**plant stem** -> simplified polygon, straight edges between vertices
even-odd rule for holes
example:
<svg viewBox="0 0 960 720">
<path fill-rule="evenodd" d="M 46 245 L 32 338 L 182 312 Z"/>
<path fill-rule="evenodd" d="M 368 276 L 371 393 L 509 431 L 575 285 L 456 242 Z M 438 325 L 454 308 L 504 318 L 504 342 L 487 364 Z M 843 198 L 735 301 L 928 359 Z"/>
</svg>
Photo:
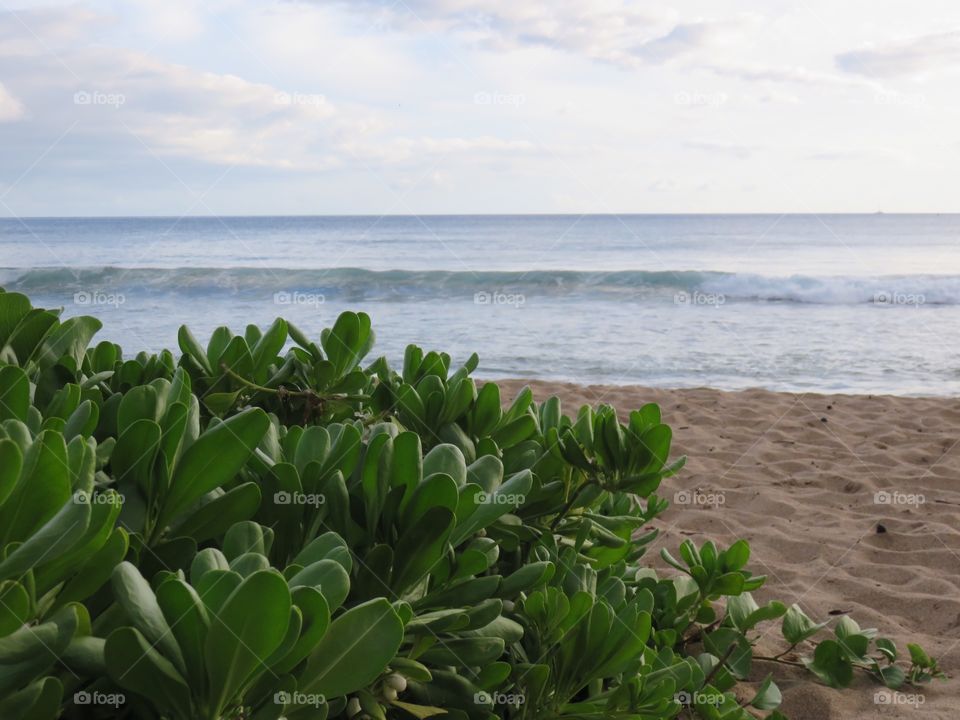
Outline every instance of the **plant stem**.
<svg viewBox="0 0 960 720">
<path fill-rule="evenodd" d="M 221 363 L 221 369 L 230 377 L 252 390 L 288 397 L 301 397 L 321 401 L 333 399 L 356 400 L 369 400 L 369 395 L 350 395 L 343 393 L 334 393 L 326 395 L 322 395 L 311 389 L 299 390 L 289 390 L 282 386 L 278 388 L 271 388 L 257 384 L 243 377 L 234 371 L 224 363 Z"/>
<path fill-rule="evenodd" d="M 734 652 L 737 646 L 736 644 L 731 644 L 723 656 L 705 679 L 701 687 L 705 687 L 719 671 Z"/>
<path fill-rule="evenodd" d="M 806 667 L 802 662 L 782 659 L 781 655 L 769 657 L 765 656 L 753 656 L 753 660 L 759 661 L 772 662 L 791 666 L 802 667 Z"/>
<path fill-rule="evenodd" d="M 590 486 L 596 484 L 596 480 L 592 479 L 582 485 L 575 491 L 557 514 L 550 526 L 550 530 L 555 530 L 559 524 L 565 517 L 584 490 Z"/>
</svg>

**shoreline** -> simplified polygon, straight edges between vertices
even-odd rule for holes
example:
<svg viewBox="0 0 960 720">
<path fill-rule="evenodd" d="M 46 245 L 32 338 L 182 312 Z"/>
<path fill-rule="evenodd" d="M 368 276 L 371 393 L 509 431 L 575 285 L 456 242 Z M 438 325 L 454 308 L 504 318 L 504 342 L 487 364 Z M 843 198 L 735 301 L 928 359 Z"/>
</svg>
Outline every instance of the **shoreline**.
<svg viewBox="0 0 960 720">
<path fill-rule="evenodd" d="M 568 415 L 584 403 L 608 402 L 623 413 L 656 401 L 674 434 L 672 457 L 687 454 L 687 465 L 678 475 L 665 481 L 658 493 L 672 504 L 653 524 L 662 532 L 645 558 L 651 566 L 664 570 L 658 548 L 674 550 L 687 537 L 728 544 L 741 537 L 751 542 L 751 569 L 768 577 L 767 584 L 754 594 L 759 603 L 778 598 L 788 604 L 798 603 L 816 621 L 834 619 L 845 610 L 857 622 L 895 640 L 902 654 L 914 639 L 939 659 L 947 675 L 956 675 L 960 659 L 960 435 L 960 404 L 948 397 L 908 397 L 884 395 L 796 394 L 762 390 L 671 389 L 499 379 L 505 404 L 526 384 L 538 401 L 558 394 Z M 843 720 L 862 717 L 917 718 L 917 705 L 876 700 L 879 687 L 859 678 L 847 692 L 831 690 L 797 668 L 757 662 L 751 679 L 759 681 L 770 671 L 784 692 L 783 712 L 793 720 Z M 960 693 L 960 680 L 955 678 L 899 692 L 923 695 L 920 718 L 955 718 L 953 699 Z M 773 654 L 786 648 L 774 622 L 759 647 Z"/>
</svg>

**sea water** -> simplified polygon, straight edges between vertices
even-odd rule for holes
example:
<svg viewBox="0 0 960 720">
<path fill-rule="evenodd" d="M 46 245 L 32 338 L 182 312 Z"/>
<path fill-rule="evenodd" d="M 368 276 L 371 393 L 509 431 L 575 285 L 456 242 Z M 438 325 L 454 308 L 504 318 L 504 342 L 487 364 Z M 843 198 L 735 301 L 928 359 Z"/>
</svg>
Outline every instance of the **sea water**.
<svg viewBox="0 0 960 720">
<path fill-rule="evenodd" d="M 647 215 L 67 218 L 0 219 L 0 287 L 29 294 L 37 306 L 63 307 L 65 316 L 92 314 L 103 321 L 99 338 L 119 342 L 127 352 L 175 347 L 178 326 L 186 323 L 203 343 L 218 324 L 240 332 L 248 322 L 263 326 L 282 315 L 314 338 L 346 308 L 370 313 L 378 337 L 374 353 L 399 364 L 407 342 L 449 352 L 457 363 L 478 351 L 481 377 L 538 377 L 578 382 L 837 392 L 940 395 L 960 393 L 960 215 Z"/>
</svg>

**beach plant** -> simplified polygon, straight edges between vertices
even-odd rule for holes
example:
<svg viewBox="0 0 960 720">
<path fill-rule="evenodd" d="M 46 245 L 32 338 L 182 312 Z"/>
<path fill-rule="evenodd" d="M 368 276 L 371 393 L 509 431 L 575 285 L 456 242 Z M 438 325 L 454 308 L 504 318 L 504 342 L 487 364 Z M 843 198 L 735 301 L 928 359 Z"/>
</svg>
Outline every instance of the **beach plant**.
<svg viewBox="0 0 960 720">
<path fill-rule="evenodd" d="M 751 571 L 749 544 L 682 543 L 650 558 L 667 502 L 656 495 L 662 480 L 683 468 L 683 458 L 671 460 L 671 431 L 653 404 L 622 416 L 610 405 L 585 406 L 568 416 L 557 397 L 537 403 L 528 387 L 507 403 L 496 383 L 475 381 L 476 354 L 457 367 L 446 354 L 409 345 L 399 372 L 382 356 L 363 366 L 375 339 L 365 313 L 343 313 L 315 342 L 285 320 L 238 334 L 219 327 L 204 345 L 182 327 L 179 351 L 128 356 L 113 342 L 90 344 L 100 322 L 33 307 L 23 295 L 0 292 L 0 717 L 5 719 L 116 718 L 163 720 L 377 719 L 447 717 L 453 720 L 639 718 L 782 719 L 775 673 L 781 664 L 807 669 L 815 680 L 841 689 L 859 673 L 893 689 L 944 676 L 936 661 L 915 643 L 902 656 L 893 642 L 845 617 L 817 623 L 795 605 L 753 599 L 767 579 Z"/>
</svg>

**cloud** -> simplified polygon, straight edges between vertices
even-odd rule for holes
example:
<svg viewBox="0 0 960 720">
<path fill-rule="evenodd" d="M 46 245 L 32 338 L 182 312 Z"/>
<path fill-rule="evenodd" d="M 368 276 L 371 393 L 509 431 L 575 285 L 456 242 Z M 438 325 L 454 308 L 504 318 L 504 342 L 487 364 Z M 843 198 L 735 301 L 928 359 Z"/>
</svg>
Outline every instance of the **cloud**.
<svg viewBox="0 0 960 720">
<path fill-rule="evenodd" d="M 698 141 L 694 140 L 685 142 L 684 145 L 689 148 L 706 152 L 744 159 L 750 156 L 755 152 L 763 149 L 756 145 L 708 141 Z"/>
<path fill-rule="evenodd" d="M 323 95 L 251 80 L 232 74 L 205 71 L 159 59 L 143 52 L 107 46 L 75 46 L 54 53 L 51 45 L 68 30 L 103 21 L 90 13 L 69 13 L 67 24 L 44 12 L 38 15 L 0 13 L 0 38 L 12 34 L 12 27 L 27 24 L 38 36 L 9 54 L 3 65 L 12 79 L 10 89 L 0 84 L 0 122 L 20 119 L 28 106 L 38 131 L 49 143 L 75 122 L 71 135 L 81 137 L 86 147 L 100 147 L 102 151 L 84 153 L 89 164 L 100 168 L 104 155 L 122 152 L 115 146 L 146 156 L 174 156 L 213 165 L 300 171 L 320 171 L 353 165 L 360 159 L 371 164 L 418 164 L 436 156 L 505 156 L 534 152 L 533 143 L 481 134 L 438 132 L 436 136 L 409 138 L 396 131 L 381 109 L 359 103 L 335 102 Z"/>
<path fill-rule="evenodd" d="M 334 6 L 364 15 L 376 28 L 393 27 L 409 32 L 424 32 L 448 35 L 454 32 L 470 43 L 497 50 L 507 50 L 528 47 L 544 47 L 626 67 L 663 63 L 723 44 L 736 37 L 739 31 L 749 20 L 746 15 L 723 21 L 698 20 L 679 23 L 662 13 L 622 0 L 570 0 L 552 3 L 526 3 L 513 0 L 407 0 L 403 2 L 388 0 L 312 0 L 312 4 Z"/>
<path fill-rule="evenodd" d="M 924 35 L 888 43 L 875 45 L 837 55 L 835 59 L 837 67 L 847 73 L 880 78 L 908 75 L 918 75 L 931 71 L 960 66 L 960 29 L 951 31 Z"/>
<path fill-rule="evenodd" d="M 879 85 L 872 81 L 856 77 L 851 78 L 839 73 L 817 71 L 801 66 L 781 66 L 758 63 L 717 63 L 708 68 L 713 72 L 724 77 L 728 77 L 748 82 L 764 82 L 772 84 L 791 84 L 799 86 L 852 88 L 854 87 L 879 89 Z"/>
<path fill-rule="evenodd" d="M 24 109 L 22 103 L 8 91 L 4 85 L 0 82 L 0 122 L 7 122 L 17 120 L 24 116 Z"/>
</svg>

